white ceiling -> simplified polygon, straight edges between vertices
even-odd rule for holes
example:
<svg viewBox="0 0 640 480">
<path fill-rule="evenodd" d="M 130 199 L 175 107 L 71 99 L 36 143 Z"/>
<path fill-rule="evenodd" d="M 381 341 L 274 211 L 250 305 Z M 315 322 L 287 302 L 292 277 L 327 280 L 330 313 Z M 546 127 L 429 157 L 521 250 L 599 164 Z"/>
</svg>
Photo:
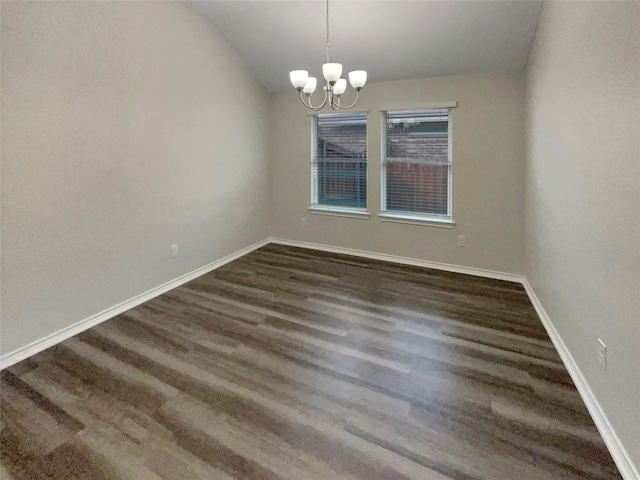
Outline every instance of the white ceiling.
<svg viewBox="0 0 640 480">
<path fill-rule="evenodd" d="M 493 71 L 519 70 L 524 67 L 543 1 L 507 0 L 498 1 L 378 0 L 330 0 L 330 21 L 331 60 L 344 64 L 343 78 L 348 70 L 367 69 L 370 82 Z M 325 2 L 321 0 L 298 0 L 282 1 L 260 0 L 206 1 L 180 0 L 183 4 L 208 18 L 243 59 L 257 79 L 271 92 L 292 88 L 287 77 L 290 70 L 305 69 L 321 79 L 321 65 L 325 60 Z"/>
</svg>

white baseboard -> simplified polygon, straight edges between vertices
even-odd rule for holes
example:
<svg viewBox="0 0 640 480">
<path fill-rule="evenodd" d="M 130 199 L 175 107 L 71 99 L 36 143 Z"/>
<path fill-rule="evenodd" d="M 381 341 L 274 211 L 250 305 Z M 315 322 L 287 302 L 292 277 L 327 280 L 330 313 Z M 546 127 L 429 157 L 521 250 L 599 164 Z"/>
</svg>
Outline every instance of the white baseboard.
<svg viewBox="0 0 640 480">
<path fill-rule="evenodd" d="M 252 245 L 226 256 L 221 259 L 199 268 L 177 278 L 145 292 L 60 330 L 4 355 L 0 356 L 0 371 L 16 363 L 40 352 L 88 329 L 179 286 L 220 267 L 269 243 L 269 239 L 265 239 Z"/>
<path fill-rule="evenodd" d="M 619 438 L 609 420 L 574 359 L 532 288 L 527 279 L 523 277 L 523 285 L 541 321 L 552 341 L 573 381 L 592 418 L 624 480 L 640 480 L 640 475 L 633 463 L 626 449 Z"/>
<path fill-rule="evenodd" d="M 523 277 L 519 275 L 496 271 L 436 262 L 362 250 L 313 243 L 272 237 L 269 239 L 271 243 L 318 250 L 361 257 L 378 260 L 391 262 L 458 273 L 513 282 L 522 283 Z"/>
</svg>

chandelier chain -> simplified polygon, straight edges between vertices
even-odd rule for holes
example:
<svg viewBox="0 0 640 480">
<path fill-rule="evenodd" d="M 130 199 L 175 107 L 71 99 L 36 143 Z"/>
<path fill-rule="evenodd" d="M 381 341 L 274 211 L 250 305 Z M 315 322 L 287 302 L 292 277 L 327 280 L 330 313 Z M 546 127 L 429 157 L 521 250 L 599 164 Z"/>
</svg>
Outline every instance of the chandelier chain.
<svg viewBox="0 0 640 480">
<path fill-rule="evenodd" d="M 329 63 L 329 50 L 330 46 L 329 37 L 329 0 L 327 0 L 326 3 L 326 62 Z"/>
</svg>

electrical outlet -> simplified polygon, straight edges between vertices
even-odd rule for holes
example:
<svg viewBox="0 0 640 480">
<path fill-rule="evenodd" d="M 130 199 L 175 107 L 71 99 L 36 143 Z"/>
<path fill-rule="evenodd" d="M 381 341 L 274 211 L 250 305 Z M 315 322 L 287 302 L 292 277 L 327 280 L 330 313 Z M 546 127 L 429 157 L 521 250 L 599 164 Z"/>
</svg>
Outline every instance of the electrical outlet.
<svg viewBox="0 0 640 480">
<path fill-rule="evenodd" d="M 598 361 L 599 363 L 602 367 L 605 372 L 607 369 L 607 348 L 603 341 L 599 338 L 598 339 Z"/>
<path fill-rule="evenodd" d="M 305 227 L 307 226 L 307 218 L 305 217 L 301 217 L 300 224 L 300 226 Z"/>
<path fill-rule="evenodd" d="M 458 246 L 461 247 L 465 247 L 466 245 L 466 237 L 463 235 L 459 235 L 458 238 Z"/>
<path fill-rule="evenodd" d="M 177 244 L 170 246 L 170 257 L 173 258 L 177 257 L 178 255 L 178 246 Z"/>
</svg>

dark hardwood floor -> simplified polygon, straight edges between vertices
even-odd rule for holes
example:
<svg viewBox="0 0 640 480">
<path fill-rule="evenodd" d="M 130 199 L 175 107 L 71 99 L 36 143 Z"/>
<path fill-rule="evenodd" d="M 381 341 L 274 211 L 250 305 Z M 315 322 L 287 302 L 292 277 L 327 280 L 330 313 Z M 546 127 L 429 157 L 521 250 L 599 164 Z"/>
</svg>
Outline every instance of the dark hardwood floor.
<svg viewBox="0 0 640 480">
<path fill-rule="evenodd" d="M 1 479 L 354 479 L 499 480 L 620 479 L 614 464 L 522 287 L 518 284 L 271 244 L 14 366 L 2 372 Z"/>
</svg>

